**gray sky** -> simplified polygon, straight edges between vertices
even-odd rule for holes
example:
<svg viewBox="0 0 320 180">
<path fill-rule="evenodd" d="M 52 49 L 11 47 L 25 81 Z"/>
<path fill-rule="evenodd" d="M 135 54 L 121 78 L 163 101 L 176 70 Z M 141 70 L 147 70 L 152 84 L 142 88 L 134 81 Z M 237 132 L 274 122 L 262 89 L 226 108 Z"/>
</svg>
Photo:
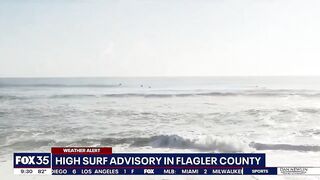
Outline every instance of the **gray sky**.
<svg viewBox="0 0 320 180">
<path fill-rule="evenodd" d="M 320 75 L 320 1 L 315 0 L 180 0 L 53 0 L 1 0 L 0 5 L 0 76 L 109 76 L 204 76 L 227 75 Z"/>
</svg>

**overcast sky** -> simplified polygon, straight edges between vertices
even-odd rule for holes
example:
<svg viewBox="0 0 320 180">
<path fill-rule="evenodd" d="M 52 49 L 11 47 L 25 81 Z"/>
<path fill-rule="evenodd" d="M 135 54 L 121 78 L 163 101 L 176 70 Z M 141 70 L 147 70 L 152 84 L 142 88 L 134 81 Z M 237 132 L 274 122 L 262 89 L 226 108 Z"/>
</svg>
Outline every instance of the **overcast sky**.
<svg viewBox="0 0 320 180">
<path fill-rule="evenodd" d="M 0 76 L 36 77 L 61 76 L 204 76 L 227 75 L 320 75 L 320 0 L 182 0 L 10 0 L 0 0 Z"/>
</svg>

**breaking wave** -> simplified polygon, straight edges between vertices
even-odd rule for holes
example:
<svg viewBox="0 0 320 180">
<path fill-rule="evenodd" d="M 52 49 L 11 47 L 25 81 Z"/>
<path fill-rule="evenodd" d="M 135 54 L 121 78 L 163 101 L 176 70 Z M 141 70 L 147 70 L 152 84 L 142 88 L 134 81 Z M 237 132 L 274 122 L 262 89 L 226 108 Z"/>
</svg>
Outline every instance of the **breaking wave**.
<svg viewBox="0 0 320 180">
<path fill-rule="evenodd" d="M 195 140 L 187 139 L 177 135 L 159 135 L 155 136 L 143 138 L 144 137 L 136 138 L 104 138 L 97 141 L 102 145 L 111 145 L 127 144 L 131 147 L 142 147 L 149 146 L 153 148 L 158 148 L 181 149 L 190 149 L 200 151 L 207 151 L 230 152 L 241 152 L 248 148 L 244 143 L 236 143 L 229 140 L 221 140 L 217 139 L 207 138 L 203 140 Z M 92 139 L 85 139 L 81 141 L 92 141 Z"/>
<path fill-rule="evenodd" d="M 201 152 L 223 152 L 227 153 L 238 152 L 251 152 L 257 150 L 271 150 L 294 151 L 301 151 L 305 152 L 307 151 L 316 152 L 320 151 L 320 146 L 312 145 L 302 145 L 280 144 L 266 144 L 253 142 L 247 143 L 238 139 L 224 138 L 214 138 L 210 137 L 194 139 L 189 139 L 176 135 L 159 135 L 155 136 L 148 137 L 126 138 L 113 138 L 91 139 L 81 139 L 81 140 L 66 142 L 68 141 L 42 140 L 37 140 L 19 141 L 8 144 L 2 147 L 25 150 L 44 147 L 47 146 L 106 146 L 127 145 L 130 147 L 148 147 L 157 148 L 180 149 L 184 149 L 195 150 Z"/>
<path fill-rule="evenodd" d="M 177 135 L 160 135 L 156 136 L 147 137 L 127 138 L 113 138 L 91 139 L 80 139 L 82 140 L 68 142 L 64 141 L 64 142 L 52 140 L 38 140 L 18 141 L 8 144 L 4 147 L 10 147 L 15 149 L 32 148 L 39 148 L 45 146 L 95 146 L 93 145 L 108 146 L 122 145 L 125 144 L 130 146 L 128 147 L 144 147 L 148 146 L 154 148 L 184 149 L 188 149 L 200 151 L 221 152 L 242 152 L 248 149 L 248 146 L 244 143 L 238 141 L 234 141 L 230 139 L 222 139 L 206 138 L 202 140 L 200 139 L 195 140 L 187 139 Z"/>
<path fill-rule="evenodd" d="M 161 135 L 157 136 L 153 136 L 149 138 L 139 139 L 135 139 L 135 141 L 130 145 L 133 146 L 150 146 L 154 148 L 163 148 L 184 149 L 192 149 L 200 151 L 208 151 L 229 152 L 241 152 L 247 149 L 245 143 L 232 141 L 230 139 L 226 140 L 209 138 L 208 137 L 202 140 L 192 140 L 183 138 L 177 135 Z"/>
</svg>

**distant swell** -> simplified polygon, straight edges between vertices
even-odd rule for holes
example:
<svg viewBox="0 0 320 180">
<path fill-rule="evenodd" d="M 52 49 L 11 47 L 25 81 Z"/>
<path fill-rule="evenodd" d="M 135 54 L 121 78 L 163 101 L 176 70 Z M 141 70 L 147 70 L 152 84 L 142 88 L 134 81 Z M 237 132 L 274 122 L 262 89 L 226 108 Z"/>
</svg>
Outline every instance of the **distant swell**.
<svg viewBox="0 0 320 180">
<path fill-rule="evenodd" d="M 279 94 L 275 93 L 262 93 L 256 92 L 252 93 L 242 92 L 235 93 L 227 92 L 229 93 L 217 92 L 211 92 L 209 93 L 195 93 L 167 94 L 163 94 L 157 93 L 159 94 L 143 93 L 132 93 L 112 94 L 103 94 L 99 95 L 89 94 L 75 94 L 55 95 L 54 95 L 49 98 L 71 98 L 90 97 L 94 97 L 98 98 L 105 97 L 115 97 L 119 98 L 130 97 L 134 97 L 155 98 L 163 98 L 182 97 L 186 97 L 207 96 L 217 97 L 230 96 L 246 96 L 267 97 L 277 97 L 294 96 L 292 95 L 307 97 L 320 97 L 320 94 L 316 94 L 296 93 L 292 93 L 288 94 L 282 93 Z"/>
<path fill-rule="evenodd" d="M 64 94 L 60 95 L 54 95 L 49 97 L 53 99 L 59 98 L 57 99 L 61 98 L 63 99 L 74 98 L 85 98 L 96 97 L 96 95 L 88 94 Z"/>
<path fill-rule="evenodd" d="M 227 96 L 236 95 L 238 94 L 226 93 L 197 93 L 179 94 L 162 94 L 140 93 L 124 93 L 120 94 L 102 94 L 98 95 L 90 94 L 70 94 L 54 95 L 49 97 L 52 98 L 73 98 L 90 97 L 94 97 L 98 98 L 105 97 L 115 97 L 120 98 L 131 97 L 135 97 L 154 98 L 164 98 L 179 97 L 183 97 L 202 96 Z"/>
<path fill-rule="evenodd" d="M 119 85 L 115 85 L 99 84 L 0 84 L 0 88 L 3 87 L 3 88 L 8 87 L 30 87 L 28 88 L 35 87 L 35 88 L 40 87 L 41 89 L 41 87 L 58 88 L 108 88 L 119 87 Z"/>
<path fill-rule="evenodd" d="M 26 97 L 19 96 L 5 95 L 0 95 L 0 100 L 19 100 L 26 99 Z"/>
<path fill-rule="evenodd" d="M 315 152 L 320 151 L 320 146 L 312 145 L 299 145 L 281 144 L 270 144 L 254 143 L 250 143 L 250 147 L 255 148 L 257 150 L 277 150 L 294 151 L 313 151 Z"/>
<path fill-rule="evenodd" d="M 86 98 L 121 98 L 132 97 L 153 98 L 162 98 L 185 97 L 199 97 L 203 96 L 214 97 L 249 96 L 258 97 L 275 97 L 298 96 L 305 97 L 307 98 L 320 97 L 320 93 L 296 92 L 282 92 L 284 91 L 276 92 L 267 92 L 253 91 L 255 92 L 247 91 L 243 91 L 239 92 L 215 92 L 201 93 L 197 92 L 191 93 L 125 93 L 91 94 L 58 94 L 46 96 L 46 95 L 21 96 L 15 95 L 0 95 L 0 100 L 19 100 L 39 98 L 59 99 Z"/>
</svg>

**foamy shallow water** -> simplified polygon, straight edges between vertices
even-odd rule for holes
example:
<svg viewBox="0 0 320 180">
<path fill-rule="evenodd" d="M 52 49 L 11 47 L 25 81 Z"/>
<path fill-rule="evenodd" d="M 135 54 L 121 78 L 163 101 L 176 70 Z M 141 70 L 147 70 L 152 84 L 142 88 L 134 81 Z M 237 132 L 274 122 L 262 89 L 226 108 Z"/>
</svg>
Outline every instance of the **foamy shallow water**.
<svg viewBox="0 0 320 180">
<path fill-rule="evenodd" d="M 320 113 L 320 89 L 314 85 L 318 78 L 306 78 L 302 79 L 286 78 L 168 78 L 136 78 L 92 79 L 0 79 L 0 86 L 0 160 L 0 174 L 12 174 L 7 172 L 12 171 L 12 153 L 22 151 L 39 151 L 48 152 L 51 146 L 112 146 L 115 152 L 256 152 L 267 153 L 267 166 L 320 166 L 320 129 L 319 125 Z M 149 179 L 173 179 L 169 176 L 143 177 Z M 207 178 L 198 176 L 192 177 L 180 177 L 176 176 L 173 178 L 190 179 Z M 241 178 L 250 179 L 263 179 L 266 177 L 247 177 Z M 111 178 L 127 178 L 114 176 Z M 223 179 L 230 178 L 222 175 Z"/>
</svg>

